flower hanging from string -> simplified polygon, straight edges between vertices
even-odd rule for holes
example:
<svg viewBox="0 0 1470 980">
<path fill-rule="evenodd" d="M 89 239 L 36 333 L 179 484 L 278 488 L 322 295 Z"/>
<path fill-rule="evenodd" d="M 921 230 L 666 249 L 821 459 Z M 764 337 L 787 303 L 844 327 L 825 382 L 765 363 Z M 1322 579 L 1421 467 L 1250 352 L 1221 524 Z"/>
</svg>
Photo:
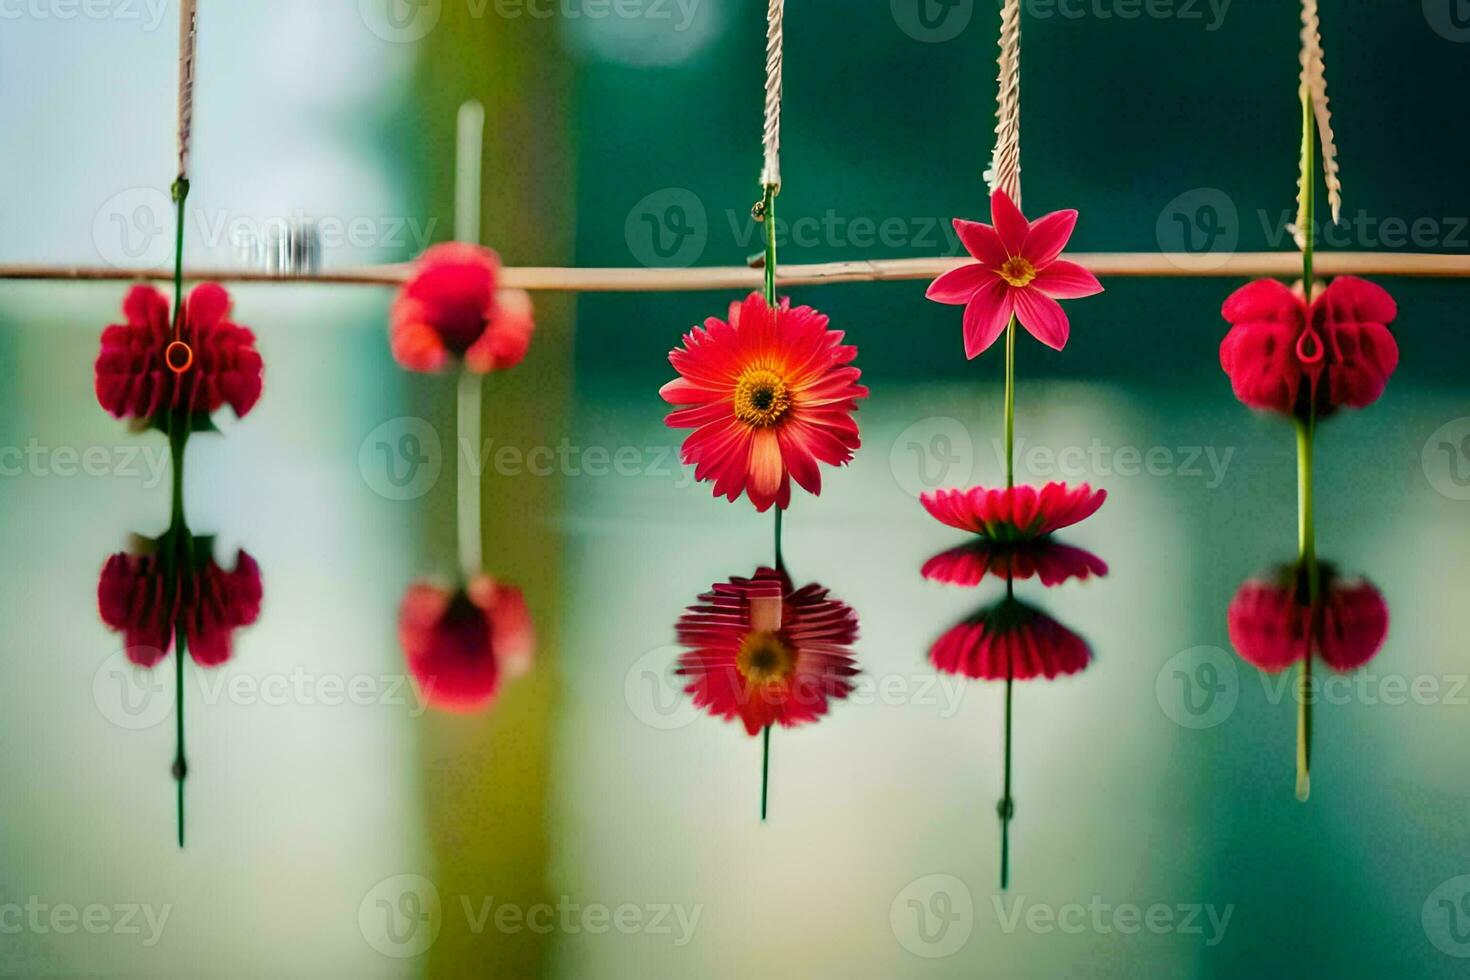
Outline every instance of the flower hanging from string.
<svg viewBox="0 0 1470 980">
<path fill-rule="evenodd" d="M 229 320 L 231 301 L 228 291 L 214 282 L 195 287 L 184 302 L 180 331 L 191 347 L 192 362 L 183 373 L 170 369 L 166 357 L 173 338 L 168 298 L 160 291 L 147 285 L 134 286 L 122 304 L 125 322 L 104 329 L 95 366 L 95 390 L 100 405 L 114 417 L 131 419 L 138 425 L 165 428 L 169 414 L 185 416 L 194 429 L 209 427 L 209 417 L 227 405 L 242 419 L 254 408 L 262 393 L 263 366 L 252 331 Z"/>
<path fill-rule="evenodd" d="M 990 197 L 994 226 L 956 218 L 953 223 L 962 244 L 976 261 L 945 273 L 932 282 L 925 295 L 936 302 L 965 306 L 963 329 L 966 356 L 973 360 L 1000 338 L 1013 316 L 1036 340 L 1058 351 L 1064 348 L 1071 333 L 1068 318 L 1056 300 L 1082 298 L 1102 292 L 1102 286 L 1091 272 L 1076 263 L 1059 258 L 1073 232 L 1079 212 L 1072 210 L 1056 211 L 1029 223 L 1006 191 L 998 189 Z"/>
<path fill-rule="evenodd" d="M 759 511 L 789 506 L 792 480 L 815 496 L 822 489 L 819 462 L 840 467 L 850 461 L 861 443 L 854 413 L 869 390 L 858 383 L 862 372 L 853 365 L 858 348 L 842 344 L 844 333 L 828 328 L 828 318 L 809 307 L 771 306 L 759 293 L 752 293 L 727 321 L 712 317 L 685 336 L 683 346 L 670 353 L 670 361 L 680 376 L 662 387 L 660 394 L 669 403 L 681 407 L 667 416 L 668 426 L 693 430 L 683 443 L 682 461 L 695 466 L 695 478 L 713 483 L 713 493 L 733 501 L 744 492 Z"/>
<path fill-rule="evenodd" d="M 399 636 L 409 669 L 426 704 L 451 712 L 471 712 L 485 709 L 495 700 L 505 679 L 520 676 L 528 672 L 535 647 L 532 624 L 521 591 L 482 575 L 471 579 L 466 586 L 451 590 L 427 583 L 414 584 L 405 595 L 399 617 Z"/>
<path fill-rule="evenodd" d="M 535 325 L 529 295 L 522 290 L 499 289 L 499 261 L 495 252 L 474 244 L 451 242 L 432 246 L 415 263 L 413 274 L 397 294 L 390 313 L 390 341 L 394 358 L 407 370 L 437 373 L 459 360 L 466 370 L 480 374 L 507 369 L 518 365 L 528 351 Z"/>
<path fill-rule="evenodd" d="M 1397 305 L 1380 285 L 1345 275 L 1334 280 L 1308 304 L 1301 292 L 1272 279 L 1257 280 L 1239 289 L 1226 300 L 1221 313 L 1232 326 L 1220 347 L 1220 361 L 1238 399 L 1250 407 L 1305 419 L 1312 410 L 1321 419 L 1344 407 L 1364 408 L 1380 398 L 1400 358 L 1397 343 L 1388 326 L 1397 316 Z"/>
</svg>

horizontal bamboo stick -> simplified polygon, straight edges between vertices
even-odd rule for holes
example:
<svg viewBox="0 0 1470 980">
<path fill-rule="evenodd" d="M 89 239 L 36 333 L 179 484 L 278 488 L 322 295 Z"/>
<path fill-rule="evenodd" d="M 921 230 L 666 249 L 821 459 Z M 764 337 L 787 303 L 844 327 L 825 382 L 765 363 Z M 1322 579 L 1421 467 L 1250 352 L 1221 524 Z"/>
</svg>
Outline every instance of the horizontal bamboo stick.
<svg viewBox="0 0 1470 980">
<path fill-rule="evenodd" d="M 760 289 L 762 270 L 748 267 L 630 268 L 507 267 L 502 270 L 501 282 L 504 287 L 548 292 L 657 292 Z M 1265 276 L 1289 279 L 1300 275 L 1301 259 L 1294 251 L 1226 254 L 1146 253 L 1074 253 L 1066 255 L 1102 278 L 1247 278 Z M 971 260 L 963 257 L 894 259 L 781 266 L 776 280 L 783 286 L 885 281 L 928 280 Z M 1470 278 L 1470 255 L 1335 252 L 1316 254 L 1316 272 L 1325 278 L 1339 275 Z M 325 270 L 311 275 L 292 276 L 258 270 L 200 269 L 186 270 L 187 279 L 242 283 L 274 282 L 395 286 L 411 275 L 411 264 L 385 265 Z M 127 270 L 110 267 L 31 265 L 0 265 L 0 280 L 61 281 L 166 281 L 172 276 L 167 269 Z"/>
</svg>

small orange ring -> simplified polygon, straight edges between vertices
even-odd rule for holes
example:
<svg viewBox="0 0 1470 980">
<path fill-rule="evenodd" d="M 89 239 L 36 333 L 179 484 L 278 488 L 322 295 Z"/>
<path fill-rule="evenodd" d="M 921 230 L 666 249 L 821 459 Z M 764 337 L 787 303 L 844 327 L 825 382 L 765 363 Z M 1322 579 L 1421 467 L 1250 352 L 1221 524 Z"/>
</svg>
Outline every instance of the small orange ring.
<svg viewBox="0 0 1470 980">
<path fill-rule="evenodd" d="M 165 351 L 165 360 L 169 369 L 177 374 L 181 374 L 189 370 L 194 360 L 194 354 L 191 347 L 182 341 L 176 340 L 168 345 Z M 176 363 L 176 353 L 179 349 L 183 352 L 185 359 L 182 365 Z"/>
</svg>

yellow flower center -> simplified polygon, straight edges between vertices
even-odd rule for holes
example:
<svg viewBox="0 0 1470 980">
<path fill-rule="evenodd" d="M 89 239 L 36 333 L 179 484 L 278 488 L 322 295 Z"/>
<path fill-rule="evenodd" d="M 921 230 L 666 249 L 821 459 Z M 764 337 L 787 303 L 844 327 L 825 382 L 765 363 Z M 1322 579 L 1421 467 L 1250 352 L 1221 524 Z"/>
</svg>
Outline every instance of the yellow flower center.
<svg viewBox="0 0 1470 980">
<path fill-rule="evenodd" d="M 998 270 L 998 274 L 1013 287 L 1024 287 L 1030 284 L 1036 277 L 1036 270 L 1032 264 L 1023 257 L 1016 256 L 1007 259 Z"/>
<path fill-rule="evenodd" d="M 733 407 L 735 417 L 746 424 L 758 427 L 768 427 L 774 425 L 790 408 L 790 395 L 786 383 L 776 372 L 763 368 L 748 368 L 740 377 L 736 384 Z"/>
<path fill-rule="evenodd" d="M 752 684 L 759 685 L 782 681 L 791 676 L 795 667 L 795 652 L 777 633 L 766 631 L 755 631 L 746 635 L 737 654 L 736 665 L 742 677 Z"/>
</svg>

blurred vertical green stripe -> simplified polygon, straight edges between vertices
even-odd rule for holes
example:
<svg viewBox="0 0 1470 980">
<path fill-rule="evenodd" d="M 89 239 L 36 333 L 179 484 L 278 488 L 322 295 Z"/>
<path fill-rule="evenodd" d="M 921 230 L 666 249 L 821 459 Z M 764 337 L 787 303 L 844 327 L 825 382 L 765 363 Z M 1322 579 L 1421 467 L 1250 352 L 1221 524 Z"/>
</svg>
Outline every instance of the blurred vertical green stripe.
<svg viewBox="0 0 1470 980">
<path fill-rule="evenodd" d="M 551 900 L 546 879 L 550 845 L 546 829 L 551 733 L 560 641 L 561 551 L 552 523 L 561 496 L 560 477 L 496 474 L 492 453 L 483 478 L 486 572 L 524 588 L 536 626 L 538 643 L 532 675 L 510 684 L 491 713 L 470 718 L 431 713 L 422 723 L 423 799 L 445 922 L 429 961 L 430 975 L 532 977 L 544 973 L 552 938 L 526 930 L 499 932 L 492 913 L 476 935 L 463 903 L 469 901 L 477 924 L 485 899 L 523 907 Z M 423 211 L 438 219 L 438 240 L 452 236 L 456 111 L 465 99 L 478 98 L 486 107 L 482 226 L 484 241 L 509 264 L 569 264 L 573 165 L 567 104 L 572 81 L 555 20 L 497 17 L 492 3 L 476 18 L 477 5 L 445 4 L 439 26 L 422 42 L 413 98 L 417 136 L 405 156 L 421 181 Z M 486 381 L 483 437 L 493 448 L 555 446 L 567 427 L 575 303 L 569 298 L 536 296 L 537 329 L 530 354 L 518 368 Z M 445 474 L 425 534 L 424 568 L 447 572 L 455 566 L 453 473 Z M 418 387 L 424 412 L 444 434 L 453 431 L 454 383 L 445 377 L 427 379 Z"/>
</svg>

